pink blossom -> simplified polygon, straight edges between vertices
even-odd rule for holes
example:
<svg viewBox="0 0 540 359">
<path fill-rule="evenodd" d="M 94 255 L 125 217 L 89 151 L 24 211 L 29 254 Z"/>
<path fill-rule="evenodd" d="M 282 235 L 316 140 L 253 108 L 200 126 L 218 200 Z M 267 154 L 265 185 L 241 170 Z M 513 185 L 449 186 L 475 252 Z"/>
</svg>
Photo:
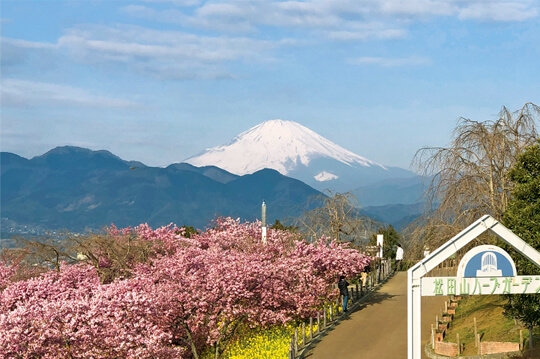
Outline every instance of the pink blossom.
<svg viewBox="0 0 540 359">
<path fill-rule="evenodd" d="M 9 284 L 0 294 L 0 357 L 87 358 L 191 358 L 208 349 L 221 353 L 240 326 L 262 327 L 302 319 L 315 314 L 326 302 L 335 300 L 338 292 L 333 288 L 338 275 L 352 276 L 358 274 L 371 261 L 368 257 L 340 243 L 323 238 L 315 243 L 307 243 L 294 234 L 278 230 L 268 230 L 266 244 L 262 244 L 260 223 L 241 223 L 230 218 L 219 218 L 212 228 L 188 238 L 182 237 L 182 229 L 172 225 L 153 230 L 144 224 L 132 229 L 119 230 L 112 226 L 111 234 L 118 237 L 136 234 L 140 238 L 154 242 L 156 253 L 148 262 L 135 265 L 129 278 L 119 278 L 108 284 L 100 284 L 97 269 L 89 265 L 63 265 L 59 273 L 51 271 L 32 279 Z M 8 268 L 0 271 L 0 280 L 10 277 Z"/>
</svg>

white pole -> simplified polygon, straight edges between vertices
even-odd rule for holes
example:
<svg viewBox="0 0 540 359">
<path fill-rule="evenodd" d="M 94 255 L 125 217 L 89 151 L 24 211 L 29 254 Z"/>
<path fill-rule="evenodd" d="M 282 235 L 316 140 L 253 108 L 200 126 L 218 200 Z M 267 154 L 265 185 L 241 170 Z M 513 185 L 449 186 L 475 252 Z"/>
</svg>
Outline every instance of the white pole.
<svg viewBox="0 0 540 359">
<path fill-rule="evenodd" d="M 407 310 L 408 324 L 407 337 L 408 335 L 408 359 L 414 359 L 421 358 L 421 288 L 420 284 L 421 282 L 419 278 L 413 278 L 414 275 L 412 269 L 408 271 L 408 276 L 407 280 L 408 284 Z"/>
<path fill-rule="evenodd" d="M 266 243 L 267 234 L 266 231 L 266 205 L 264 200 L 263 199 L 261 210 L 261 214 L 262 220 L 261 218 L 262 226 L 262 241 L 265 245 Z"/>
<path fill-rule="evenodd" d="M 379 255 L 377 255 L 381 258 L 383 258 L 383 246 L 384 236 L 382 234 L 378 234 L 377 237 L 377 247 L 378 245 L 380 249 L 379 251 Z"/>
</svg>

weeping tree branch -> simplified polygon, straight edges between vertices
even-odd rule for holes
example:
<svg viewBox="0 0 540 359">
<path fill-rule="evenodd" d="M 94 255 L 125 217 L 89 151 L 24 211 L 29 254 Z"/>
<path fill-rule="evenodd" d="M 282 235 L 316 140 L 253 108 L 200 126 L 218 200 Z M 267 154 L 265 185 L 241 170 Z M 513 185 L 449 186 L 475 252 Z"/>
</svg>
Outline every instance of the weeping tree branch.
<svg viewBox="0 0 540 359">
<path fill-rule="evenodd" d="M 419 249 L 424 243 L 433 248 L 440 245 L 484 214 L 488 214 L 497 219 L 501 219 L 510 198 L 513 184 L 508 175 L 509 170 L 515 165 L 518 155 L 538 139 L 537 125 L 540 118 L 540 107 L 528 102 L 519 111 L 511 112 L 503 106 L 497 120 L 480 122 L 460 117 L 452 134 L 452 141 L 448 147 L 425 147 L 418 150 L 415 155 L 412 164 L 418 173 L 429 179 L 429 185 L 424 197 L 427 204 L 424 216 L 407 228 L 407 232 L 418 244 Z"/>
</svg>

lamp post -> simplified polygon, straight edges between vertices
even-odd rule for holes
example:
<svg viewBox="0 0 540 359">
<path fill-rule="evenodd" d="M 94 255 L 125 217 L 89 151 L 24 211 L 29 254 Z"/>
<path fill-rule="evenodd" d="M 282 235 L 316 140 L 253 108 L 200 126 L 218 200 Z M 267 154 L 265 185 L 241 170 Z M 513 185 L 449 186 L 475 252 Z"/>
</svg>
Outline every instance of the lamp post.
<svg viewBox="0 0 540 359">
<path fill-rule="evenodd" d="M 261 208 L 261 212 L 262 232 L 262 241 L 265 245 L 266 243 L 266 205 L 264 201 L 265 200 L 263 200 Z"/>
</svg>

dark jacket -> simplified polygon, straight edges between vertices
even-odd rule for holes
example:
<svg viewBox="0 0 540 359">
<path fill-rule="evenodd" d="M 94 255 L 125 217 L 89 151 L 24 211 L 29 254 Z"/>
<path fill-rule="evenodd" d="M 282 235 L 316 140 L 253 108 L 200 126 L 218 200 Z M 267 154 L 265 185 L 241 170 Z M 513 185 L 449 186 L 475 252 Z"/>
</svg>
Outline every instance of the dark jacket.
<svg viewBox="0 0 540 359">
<path fill-rule="evenodd" d="M 338 287 L 341 295 L 346 296 L 348 296 L 348 289 L 349 283 L 345 280 L 343 279 L 338 282 Z"/>
</svg>

